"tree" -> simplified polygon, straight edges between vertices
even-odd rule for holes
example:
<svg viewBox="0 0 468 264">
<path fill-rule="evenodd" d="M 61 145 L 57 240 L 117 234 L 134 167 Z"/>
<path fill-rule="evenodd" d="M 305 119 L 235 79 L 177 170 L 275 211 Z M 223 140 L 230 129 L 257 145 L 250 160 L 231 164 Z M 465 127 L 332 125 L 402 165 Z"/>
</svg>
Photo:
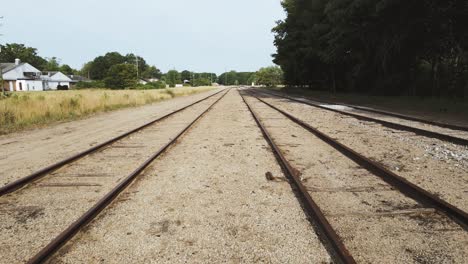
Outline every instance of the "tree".
<svg viewBox="0 0 468 264">
<path fill-rule="evenodd" d="M 202 86 L 211 86 L 212 83 L 211 83 L 210 79 L 206 78 L 197 78 L 193 81 L 192 85 L 195 87 Z"/>
<path fill-rule="evenodd" d="M 147 79 L 151 79 L 155 78 L 160 79 L 162 76 L 162 74 L 160 70 L 154 66 L 148 66 L 146 70 L 141 73 L 141 77 Z"/>
<path fill-rule="evenodd" d="M 54 57 L 50 58 L 48 58 L 45 67 L 44 66 L 43 71 L 51 71 L 49 72 L 55 71 L 59 71 L 60 69 L 60 63 L 58 58 Z"/>
<path fill-rule="evenodd" d="M 138 82 L 136 76 L 136 69 L 135 65 L 127 64 L 119 64 L 111 66 L 109 70 L 107 76 L 104 80 L 106 87 L 114 89 L 119 89 L 130 88 L 136 86 Z"/>
<path fill-rule="evenodd" d="M 108 72 L 112 66 L 127 63 L 127 57 L 124 56 L 117 52 L 108 52 L 104 56 L 100 56 L 96 58 L 90 63 L 88 68 L 89 72 L 90 78 L 94 80 L 102 80 L 108 76 Z M 135 70 L 135 78 L 136 76 L 136 68 Z M 135 64 L 132 65 L 135 67 Z"/>
<path fill-rule="evenodd" d="M 47 62 L 44 58 L 40 57 L 37 53 L 37 49 L 29 47 L 27 47 L 23 44 L 11 43 L 12 44 L 0 45 L 1 52 L 0 53 L 0 62 L 15 62 L 15 59 L 19 59 L 23 62 L 26 62 L 39 69 L 43 70 Z"/>
<path fill-rule="evenodd" d="M 193 73 L 187 70 L 185 70 L 181 72 L 181 78 L 183 81 L 187 80 L 192 81 L 192 75 Z"/>
<path fill-rule="evenodd" d="M 166 74 L 165 79 L 166 83 L 171 87 L 175 87 L 177 85 L 175 84 L 180 84 L 182 83 L 181 78 L 181 76 L 179 72 L 175 70 L 171 70 Z"/>
<path fill-rule="evenodd" d="M 419 1 L 384 0 L 283 0 L 282 4 L 287 16 L 285 20 L 279 21 L 274 29 L 277 51 L 274 55 L 274 62 L 282 68 L 286 84 L 319 88 L 326 88 L 332 91 L 337 91 L 382 94 L 431 94 L 437 96 L 443 94 L 461 95 L 467 89 L 468 69 L 468 34 L 464 26 L 468 21 L 468 6 L 464 0 L 439 1 L 435 0 Z"/>
<path fill-rule="evenodd" d="M 271 67 L 262 68 L 254 75 L 256 75 L 257 83 L 260 85 L 264 85 L 269 87 L 274 86 L 276 86 L 282 84 L 283 80 L 283 73 L 281 69 L 279 67 L 275 66 L 271 66 Z"/>
<path fill-rule="evenodd" d="M 77 70 L 75 70 L 68 65 L 66 64 L 60 66 L 59 71 L 67 75 L 74 75 L 76 71 Z"/>
</svg>

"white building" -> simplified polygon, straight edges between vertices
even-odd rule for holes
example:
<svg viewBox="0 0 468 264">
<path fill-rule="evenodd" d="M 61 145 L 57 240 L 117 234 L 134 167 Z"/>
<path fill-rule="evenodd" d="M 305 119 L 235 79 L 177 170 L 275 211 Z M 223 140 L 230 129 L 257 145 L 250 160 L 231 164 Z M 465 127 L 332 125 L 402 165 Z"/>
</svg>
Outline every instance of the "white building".
<svg viewBox="0 0 468 264">
<path fill-rule="evenodd" d="M 41 79 L 43 83 L 44 90 L 57 90 L 58 86 L 66 86 L 68 90 L 69 87 L 70 89 L 70 85 L 72 81 L 73 80 L 66 75 L 60 72 L 48 72 L 48 74 L 47 75 L 43 75 L 42 74 Z"/>
<path fill-rule="evenodd" d="M 3 85 L 6 91 L 33 91 L 56 90 L 59 85 L 69 88 L 72 81 L 69 77 L 60 72 L 51 72 L 46 75 L 42 75 L 41 71 L 27 63 L 23 63 L 17 58 L 14 63 L 0 63 L 0 67 L 3 79 L 4 80 Z"/>
<path fill-rule="evenodd" d="M 0 63 L 1 70 L 3 79 L 3 86 L 6 91 L 44 91 L 43 83 L 41 79 L 41 72 L 37 69 L 31 65 L 27 63 L 22 63 L 19 59 L 15 59 L 15 63 Z"/>
</svg>

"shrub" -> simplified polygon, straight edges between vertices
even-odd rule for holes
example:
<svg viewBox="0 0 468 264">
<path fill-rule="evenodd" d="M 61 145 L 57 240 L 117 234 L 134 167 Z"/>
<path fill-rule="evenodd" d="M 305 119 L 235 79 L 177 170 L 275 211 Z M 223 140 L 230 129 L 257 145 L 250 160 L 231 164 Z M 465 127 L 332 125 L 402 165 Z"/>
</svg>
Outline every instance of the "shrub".
<svg viewBox="0 0 468 264">
<path fill-rule="evenodd" d="M 89 82 L 79 82 L 76 84 L 76 88 L 79 89 L 97 88 L 105 88 L 105 85 L 103 81 L 91 81 Z"/>
</svg>

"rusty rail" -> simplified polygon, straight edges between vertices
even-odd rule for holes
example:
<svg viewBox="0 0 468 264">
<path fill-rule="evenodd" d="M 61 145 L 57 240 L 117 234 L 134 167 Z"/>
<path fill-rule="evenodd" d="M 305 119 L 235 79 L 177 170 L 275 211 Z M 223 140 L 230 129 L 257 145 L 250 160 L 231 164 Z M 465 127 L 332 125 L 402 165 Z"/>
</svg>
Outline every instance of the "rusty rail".
<svg viewBox="0 0 468 264">
<path fill-rule="evenodd" d="M 295 123 L 309 131 L 344 155 L 382 179 L 389 184 L 394 187 L 407 196 L 421 203 L 434 208 L 442 212 L 457 223 L 466 230 L 468 229 L 468 213 L 445 201 L 433 194 L 414 184 L 402 177 L 392 172 L 379 163 L 372 160 L 360 154 L 323 133 L 303 121 L 280 109 L 260 98 L 251 94 L 255 98 L 266 105 L 280 113 Z"/>
<path fill-rule="evenodd" d="M 157 158 L 162 154 L 182 136 L 186 132 L 221 100 L 230 90 L 228 90 L 202 113 L 173 138 L 173 139 L 161 148 L 121 182 L 112 190 L 85 213 L 76 221 L 60 234 L 45 247 L 27 262 L 31 264 L 43 263 L 62 247 L 65 243 L 75 236 L 82 228 L 90 222 L 116 198 L 123 191 Z"/>
<path fill-rule="evenodd" d="M 334 255 L 343 263 L 356 263 L 354 259 L 349 252 L 336 232 L 328 221 L 320 208 L 312 198 L 306 188 L 302 183 L 299 177 L 292 166 L 286 159 L 279 148 L 276 144 L 256 113 L 251 107 L 242 94 L 240 95 L 247 106 L 255 121 L 262 133 L 265 139 L 271 147 L 276 157 L 284 172 L 298 190 L 298 195 L 302 202 L 307 214 L 319 228 L 324 235 L 332 250 Z"/>
<path fill-rule="evenodd" d="M 371 122 L 378 123 L 386 127 L 399 130 L 412 132 L 416 134 L 432 138 L 436 138 L 445 141 L 464 146 L 468 146 L 468 139 L 461 138 L 445 134 L 440 133 L 418 128 L 395 123 L 374 118 L 351 113 L 335 109 L 328 108 L 324 106 L 310 102 L 308 102 L 295 98 L 289 96 L 281 95 L 275 93 L 257 90 L 257 92 L 278 97 L 283 98 L 300 103 L 308 105 L 325 110 L 330 111 L 349 116 L 353 117 L 360 120 Z"/>
<path fill-rule="evenodd" d="M 226 90 L 224 89 L 220 91 L 188 105 L 147 123 L 141 126 L 123 134 L 98 145 L 81 152 L 47 167 L 44 168 L 31 174 L 30 175 L 0 187 L 0 197 L 18 190 L 25 186 L 66 165 L 78 160 L 82 158 L 98 151 L 130 135 L 140 131 L 150 126 L 182 111 L 188 108 L 206 100 L 212 97 L 217 95 Z"/>
</svg>

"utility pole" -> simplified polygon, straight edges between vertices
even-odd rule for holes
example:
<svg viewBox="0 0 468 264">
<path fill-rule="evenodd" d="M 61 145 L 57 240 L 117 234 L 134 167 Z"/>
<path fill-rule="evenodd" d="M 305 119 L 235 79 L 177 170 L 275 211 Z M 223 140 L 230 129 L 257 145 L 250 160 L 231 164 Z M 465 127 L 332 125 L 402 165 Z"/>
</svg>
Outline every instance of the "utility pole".
<svg viewBox="0 0 468 264">
<path fill-rule="evenodd" d="M 137 79 L 139 79 L 139 68 L 138 57 L 139 56 L 135 55 L 136 59 L 136 67 L 137 75 Z"/>
</svg>

